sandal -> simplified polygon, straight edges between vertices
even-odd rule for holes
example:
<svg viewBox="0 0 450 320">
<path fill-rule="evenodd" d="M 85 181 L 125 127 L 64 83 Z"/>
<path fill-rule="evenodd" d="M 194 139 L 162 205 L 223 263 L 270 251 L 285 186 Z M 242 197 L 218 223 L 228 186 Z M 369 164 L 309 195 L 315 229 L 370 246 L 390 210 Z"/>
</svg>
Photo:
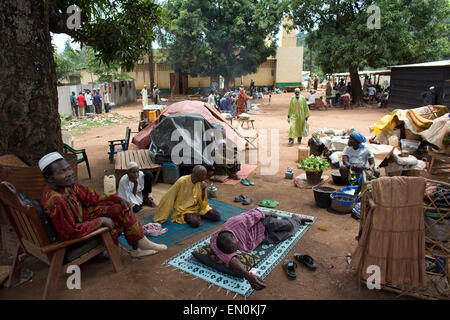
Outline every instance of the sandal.
<svg viewBox="0 0 450 320">
<path fill-rule="evenodd" d="M 278 201 L 268 200 L 264 200 L 262 201 L 257 205 L 263 206 L 261 207 L 275 208 L 277 207 L 279 203 Z"/>
<path fill-rule="evenodd" d="M 248 179 L 244 179 L 247 181 L 248 185 L 253 186 L 255 185 L 254 182 Z"/>
<path fill-rule="evenodd" d="M 240 195 L 234 199 L 234 202 L 243 202 L 246 198 L 245 196 L 241 194 L 242 195 Z"/>
<path fill-rule="evenodd" d="M 249 183 L 247 179 L 241 179 L 241 183 L 246 186 L 249 186 Z"/>
<path fill-rule="evenodd" d="M 246 198 L 241 202 L 245 205 L 248 205 L 252 203 L 253 199 L 248 197 L 244 197 Z"/>
<path fill-rule="evenodd" d="M 308 255 L 304 254 L 294 254 L 294 259 L 301 263 L 305 265 L 309 270 L 314 271 L 317 269 L 316 265 L 314 262 L 313 258 Z"/>
<path fill-rule="evenodd" d="M 286 273 L 286 274 L 290 280 L 295 280 L 296 278 L 296 271 L 297 265 L 294 261 L 290 260 L 285 260 L 283 264 L 283 268 Z"/>
</svg>

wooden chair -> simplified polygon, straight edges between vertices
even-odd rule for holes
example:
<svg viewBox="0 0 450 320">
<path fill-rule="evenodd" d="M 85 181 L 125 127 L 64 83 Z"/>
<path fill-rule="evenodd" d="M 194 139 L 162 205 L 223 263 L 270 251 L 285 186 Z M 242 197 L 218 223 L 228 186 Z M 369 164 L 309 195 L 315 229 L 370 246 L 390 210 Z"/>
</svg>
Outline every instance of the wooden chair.
<svg viewBox="0 0 450 320">
<path fill-rule="evenodd" d="M 438 153 L 431 150 L 428 152 L 431 157 L 431 161 L 428 169 L 428 173 L 431 174 L 436 174 L 437 169 L 438 170 L 446 170 L 450 169 L 450 155 L 443 153 Z M 436 160 L 439 160 L 443 162 L 442 164 L 436 165 Z"/>
<path fill-rule="evenodd" d="M 78 164 L 84 162 L 86 163 L 87 171 L 88 171 L 89 179 L 91 179 L 91 175 L 90 168 L 87 155 L 85 149 L 75 149 L 65 143 L 64 142 L 63 148 L 64 146 L 64 152 L 67 153 L 71 153 L 77 155 L 77 161 Z M 80 158 L 78 155 L 81 155 Z"/>
<path fill-rule="evenodd" d="M 126 127 L 125 138 L 123 139 L 112 140 L 108 141 L 109 143 L 109 152 L 108 150 L 110 164 L 111 163 L 113 163 L 114 159 L 114 154 L 115 154 L 119 151 L 124 151 L 128 150 L 131 132 L 131 129 L 128 127 Z M 117 149 L 115 148 L 119 146 L 121 146 L 122 147 Z"/>
<path fill-rule="evenodd" d="M 30 255 L 35 257 L 49 265 L 49 271 L 42 299 L 50 299 L 56 288 L 57 282 L 60 276 L 66 273 L 68 267 L 72 265 L 80 265 L 99 254 L 107 250 L 115 271 L 119 271 L 121 267 L 118 248 L 113 242 L 108 228 L 102 227 L 81 238 L 67 241 L 59 241 L 50 219 L 48 219 L 41 206 L 36 202 L 17 192 L 14 186 L 8 182 L 4 181 L 0 183 L 0 210 L 5 216 L 11 228 L 17 236 L 19 242 L 15 251 L 12 269 L 6 286 L 10 287 L 17 282 L 20 276 L 21 267 L 25 256 Z"/>
</svg>

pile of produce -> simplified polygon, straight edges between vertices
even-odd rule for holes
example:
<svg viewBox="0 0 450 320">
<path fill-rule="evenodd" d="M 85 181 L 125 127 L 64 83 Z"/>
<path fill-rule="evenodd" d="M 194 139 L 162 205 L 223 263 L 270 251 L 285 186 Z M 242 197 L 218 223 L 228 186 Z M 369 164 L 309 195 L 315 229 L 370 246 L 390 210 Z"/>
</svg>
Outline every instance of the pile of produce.
<svg viewBox="0 0 450 320">
<path fill-rule="evenodd" d="M 322 171 L 329 167 L 329 164 L 327 160 L 322 158 L 318 156 L 311 155 L 310 157 L 306 158 L 300 162 L 297 166 L 298 169 L 302 169 L 306 171 Z"/>
</svg>

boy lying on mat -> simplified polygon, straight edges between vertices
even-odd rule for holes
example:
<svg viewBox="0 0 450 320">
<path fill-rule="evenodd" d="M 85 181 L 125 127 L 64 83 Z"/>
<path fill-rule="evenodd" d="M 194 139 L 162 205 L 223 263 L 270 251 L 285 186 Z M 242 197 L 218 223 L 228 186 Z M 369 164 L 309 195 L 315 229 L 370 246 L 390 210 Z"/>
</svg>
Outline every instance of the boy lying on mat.
<svg viewBox="0 0 450 320">
<path fill-rule="evenodd" d="M 262 243 L 269 244 L 276 244 L 288 238 L 297 232 L 300 226 L 307 222 L 314 222 L 309 219 L 304 219 L 295 214 L 290 218 L 277 219 L 277 215 L 270 213 L 265 213 L 257 209 L 254 209 L 233 217 L 228 220 L 219 231 L 218 231 L 211 237 L 210 246 L 219 259 L 232 269 L 240 274 L 249 281 L 253 289 L 260 290 L 266 287 L 263 280 L 258 276 L 250 274 L 237 258 L 236 250 L 247 251 L 252 251 Z"/>
</svg>

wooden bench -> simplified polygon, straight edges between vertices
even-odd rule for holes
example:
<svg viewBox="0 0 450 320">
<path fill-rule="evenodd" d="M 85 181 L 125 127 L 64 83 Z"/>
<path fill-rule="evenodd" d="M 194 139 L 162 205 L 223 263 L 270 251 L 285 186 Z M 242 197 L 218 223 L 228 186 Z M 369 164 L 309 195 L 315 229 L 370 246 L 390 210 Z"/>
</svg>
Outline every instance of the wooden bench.
<svg viewBox="0 0 450 320">
<path fill-rule="evenodd" d="M 129 162 L 136 162 L 139 166 L 140 170 L 145 173 L 149 171 L 156 172 L 156 174 L 154 177 L 154 183 L 157 183 L 162 167 L 161 165 L 153 163 L 150 157 L 149 149 L 141 149 L 137 150 L 129 150 L 118 152 L 115 161 L 115 173 L 117 185 L 119 183 L 120 179 L 127 171 L 127 166 Z"/>
<path fill-rule="evenodd" d="M 253 130 L 254 128 L 254 121 L 256 120 L 246 119 L 239 119 L 238 117 L 238 122 L 242 127 L 243 129 L 244 127 L 244 123 L 248 124 L 247 125 L 247 128 L 250 129 L 250 125 L 251 123 Z"/>
</svg>

